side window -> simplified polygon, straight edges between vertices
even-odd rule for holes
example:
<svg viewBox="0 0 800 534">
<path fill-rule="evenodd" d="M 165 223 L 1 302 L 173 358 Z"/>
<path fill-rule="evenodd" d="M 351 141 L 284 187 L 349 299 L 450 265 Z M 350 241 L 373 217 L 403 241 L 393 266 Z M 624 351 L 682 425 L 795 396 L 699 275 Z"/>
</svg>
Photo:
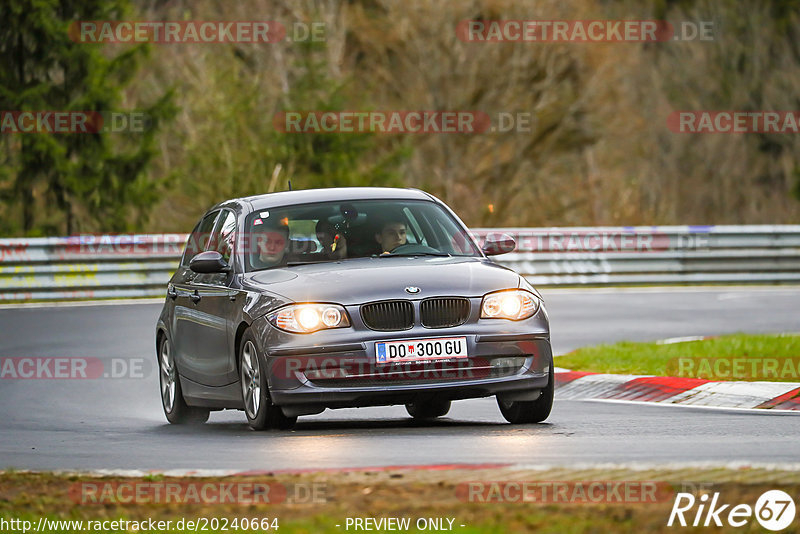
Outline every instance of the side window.
<svg viewBox="0 0 800 534">
<path fill-rule="evenodd" d="M 195 228 L 189 236 L 181 264 L 183 266 L 188 266 L 189 262 L 195 255 L 204 250 L 208 242 L 217 217 L 220 211 L 215 211 L 205 216 Z"/>
<path fill-rule="evenodd" d="M 219 219 L 211 240 L 210 246 L 215 245 L 215 250 L 221 254 L 226 263 L 230 263 L 230 260 L 233 250 L 236 232 L 236 217 L 234 213 L 225 209 Z"/>
</svg>

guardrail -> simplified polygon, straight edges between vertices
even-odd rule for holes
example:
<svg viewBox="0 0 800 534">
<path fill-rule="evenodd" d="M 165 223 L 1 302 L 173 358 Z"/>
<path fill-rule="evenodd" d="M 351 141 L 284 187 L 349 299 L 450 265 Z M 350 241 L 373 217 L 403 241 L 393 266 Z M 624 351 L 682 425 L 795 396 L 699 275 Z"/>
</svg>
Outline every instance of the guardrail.
<svg viewBox="0 0 800 534">
<path fill-rule="evenodd" d="M 129 235 L 88 235 L 60 238 L 0 239 L 0 300 L 64 300 L 163 296 L 166 290 L 166 284 L 177 267 L 187 236 L 186 234 Z"/>
<path fill-rule="evenodd" d="M 680 226 L 640 227 L 475 229 L 474 233 L 482 237 L 491 232 L 504 232 L 515 238 L 518 244 L 517 251 L 499 257 L 501 262 L 517 270 L 535 285 L 622 285 L 645 284 L 800 283 L 800 225 L 755 226 Z"/>
<path fill-rule="evenodd" d="M 481 242 L 491 233 L 506 233 L 517 241 L 517 251 L 497 257 L 497 261 L 517 270 L 536 286 L 725 283 L 800 283 L 800 225 L 780 226 L 699 226 L 528 228 L 472 229 L 473 235 Z M 161 296 L 181 254 L 187 236 L 183 234 L 129 235 L 87 235 L 62 238 L 0 239 L 0 300 L 59 300 Z"/>
</svg>

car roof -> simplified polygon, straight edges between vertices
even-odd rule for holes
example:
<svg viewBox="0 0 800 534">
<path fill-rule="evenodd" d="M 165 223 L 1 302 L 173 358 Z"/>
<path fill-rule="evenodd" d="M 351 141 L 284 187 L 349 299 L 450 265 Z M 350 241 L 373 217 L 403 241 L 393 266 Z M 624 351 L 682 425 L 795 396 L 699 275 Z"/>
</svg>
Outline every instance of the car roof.
<svg viewBox="0 0 800 534">
<path fill-rule="evenodd" d="M 435 200 L 432 196 L 418 189 L 406 188 L 371 187 L 342 187 L 338 188 L 324 188 L 277 192 L 240 198 L 233 201 L 249 207 L 252 211 L 274 207 L 320 202 L 355 200 L 372 200 L 391 199 L 414 200 Z M 219 204 L 221 206 L 232 201 Z"/>
</svg>

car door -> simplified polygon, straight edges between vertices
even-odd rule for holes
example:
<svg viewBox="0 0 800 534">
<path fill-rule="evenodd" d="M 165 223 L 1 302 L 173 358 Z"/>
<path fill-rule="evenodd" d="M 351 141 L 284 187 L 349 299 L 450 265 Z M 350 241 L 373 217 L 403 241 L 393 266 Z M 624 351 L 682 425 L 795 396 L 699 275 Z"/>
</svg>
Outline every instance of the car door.
<svg viewBox="0 0 800 534">
<path fill-rule="evenodd" d="M 191 284 L 197 275 L 189 267 L 190 261 L 195 255 L 206 250 L 209 241 L 220 211 L 216 210 L 205 215 L 193 230 L 189 237 L 180 266 L 171 281 L 168 293 L 174 302 L 171 327 L 176 360 L 179 370 L 183 376 L 196 382 L 199 378 L 194 373 L 192 362 L 201 347 L 197 334 L 202 331 L 198 317 L 198 313 L 194 295 L 195 287 Z"/>
<path fill-rule="evenodd" d="M 223 273 L 197 273 L 186 284 L 191 304 L 185 312 L 187 319 L 183 332 L 192 339 L 186 341 L 186 346 L 191 347 L 191 351 L 186 353 L 183 371 L 184 376 L 202 384 L 212 386 L 220 386 L 232 383 L 236 380 L 236 369 L 233 355 L 232 316 L 235 298 L 238 291 L 229 287 L 234 275 L 232 271 Z M 218 250 L 227 262 L 231 262 L 234 239 L 236 232 L 236 215 L 232 210 L 222 209 L 204 250 Z"/>
</svg>

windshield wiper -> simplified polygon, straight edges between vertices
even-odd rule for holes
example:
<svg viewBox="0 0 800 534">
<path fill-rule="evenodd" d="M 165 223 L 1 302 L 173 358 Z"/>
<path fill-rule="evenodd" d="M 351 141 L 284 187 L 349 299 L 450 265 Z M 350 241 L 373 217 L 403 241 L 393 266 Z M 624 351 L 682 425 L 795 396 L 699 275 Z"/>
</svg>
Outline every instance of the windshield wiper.
<svg viewBox="0 0 800 534">
<path fill-rule="evenodd" d="M 304 265 L 324 263 L 334 262 L 340 260 L 309 260 L 307 261 L 297 261 L 287 262 L 285 265 L 289 267 Z"/>
<path fill-rule="evenodd" d="M 389 257 L 409 257 L 422 256 L 445 257 L 452 257 L 452 254 L 440 252 L 412 252 L 408 253 L 396 253 L 382 254 L 374 257 L 382 258 Z"/>
</svg>

